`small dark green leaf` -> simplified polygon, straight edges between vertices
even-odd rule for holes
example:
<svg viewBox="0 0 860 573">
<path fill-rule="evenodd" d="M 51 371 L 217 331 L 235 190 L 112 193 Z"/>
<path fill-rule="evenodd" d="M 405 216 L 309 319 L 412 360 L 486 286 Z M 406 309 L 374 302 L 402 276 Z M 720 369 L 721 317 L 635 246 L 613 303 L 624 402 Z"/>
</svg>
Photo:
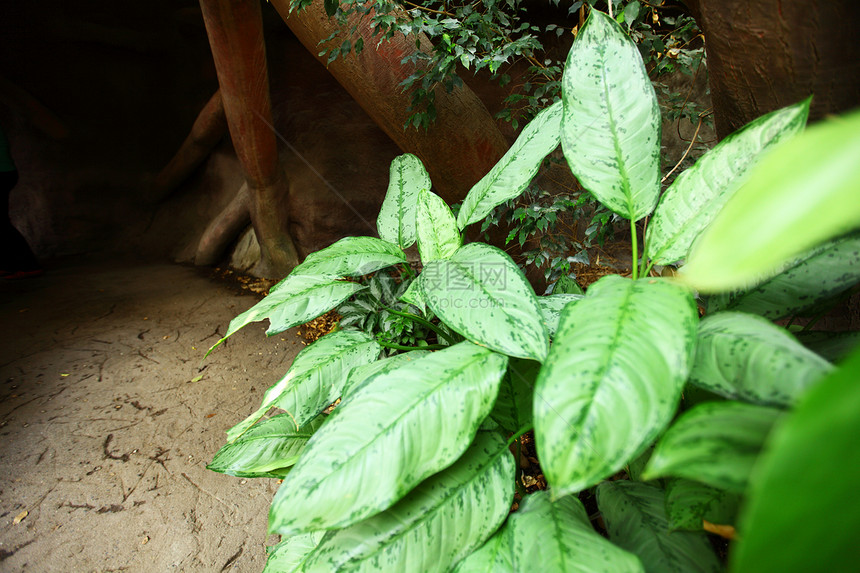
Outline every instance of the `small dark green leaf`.
<svg viewBox="0 0 860 573">
<path fill-rule="evenodd" d="M 718 525 L 735 525 L 742 496 L 714 488 L 694 481 L 683 479 L 668 479 L 667 483 L 666 496 L 666 510 L 668 515 L 670 528 L 674 530 L 703 531 L 703 520 Z"/>
<path fill-rule="evenodd" d="M 498 396 L 491 416 L 506 432 L 515 433 L 531 422 L 532 416 L 532 398 L 536 379 L 540 369 L 540 363 L 530 360 L 513 358 L 509 361 L 508 368 L 501 382 Z"/>
</svg>

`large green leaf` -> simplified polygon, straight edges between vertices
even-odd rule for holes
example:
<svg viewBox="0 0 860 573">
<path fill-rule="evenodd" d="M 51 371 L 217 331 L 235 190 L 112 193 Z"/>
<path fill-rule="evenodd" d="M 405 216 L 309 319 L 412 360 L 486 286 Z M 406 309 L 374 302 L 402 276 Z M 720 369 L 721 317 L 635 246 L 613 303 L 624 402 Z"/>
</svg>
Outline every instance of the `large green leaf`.
<svg viewBox="0 0 860 573">
<path fill-rule="evenodd" d="M 792 404 L 803 391 L 832 370 L 832 365 L 800 344 L 785 330 L 758 316 L 736 312 L 722 312 L 707 317 L 700 322 L 695 360 L 690 375 L 690 382 L 713 393 L 726 397 L 764 405 L 788 406 Z"/>
<path fill-rule="evenodd" d="M 509 361 L 507 370 L 501 382 L 497 399 L 491 415 L 492 419 L 507 432 L 515 433 L 532 422 L 532 399 L 536 379 L 540 369 L 540 363 L 535 361 L 515 358 Z"/>
<path fill-rule="evenodd" d="M 857 438 L 860 434 L 860 350 L 836 371 L 808 392 L 789 416 L 775 429 L 752 477 L 740 524 L 743 536 L 732 552 L 733 571 L 740 573 L 775 571 L 783 573 L 805 573 L 813 571 L 855 571 L 860 561 L 857 538 L 860 527 L 860 504 L 857 493 L 860 476 L 860 450 L 857 446 Z"/>
<path fill-rule="evenodd" d="M 743 494 L 753 466 L 770 431 L 783 412 L 777 409 L 738 402 L 714 402 L 699 405 L 684 413 L 666 432 L 659 440 L 647 466 L 643 477 L 647 480 L 668 476 L 681 477 L 697 481 L 716 488 Z"/>
<path fill-rule="evenodd" d="M 738 188 L 746 174 L 763 152 L 797 134 L 804 128 L 808 116 L 810 98 L 797 104 L 772 112 L 753 121 L 721 142 L 680 175 L 665 192 L 648 226 L 646 242 L 650 259 L 657 264 L 673 263 L 686 257 L 694 240 L 708 225 Z"/>
<path fill-rule="evenodd" d="M 299 570 L 313 550 L 321 542 L 325 532 L 318 531 L 290 537 L 283 540 L 271 549 L 263 573 L 292 573 Z"/>
<path fill-rule="evenodd" d="M 289 414 L 280 414 L 260 423 L 248 430 L 237 440 L 222 447 L 215 455 L 207 469 L 238 477 L 264 477 L 283 478 L 291 466 L 295 464 L 310 437 L 325 422 L 325 417 L 319 416 L 298 430 L 293 419 Z"/>
<path fill-rule="evenodd" d="M 423 482 L 399 502 L 387 510 L 344 529 L 329 532 L 300 570 L 304 573 L 326 573 L 346 570 L 358 572 L 446 572 L 457 562 L 483 543 L 504 520 L 509 511 L 514 491 L 514 461 L 503 440 L 493 432 L 480 432 L 474 443 L 454 465 Z"/>
<path fill-rule="evenodd" d="M 663 280 L 632 280 L 609 275 L 591 286 L 586 297 L 564 309 L 556 338 L 537 380 L 534 403 L 535 433 L 538 452 L 546 478 L 556 496 L 582 490 L 615 473 L 653 441 L 673 417 L 691 362 L 696 330 L 697 314 L 691 293 L 685 289 Z"/>
<path fill-rule="evenodd" d="M 284 377 L 266 391 L 259 409 L 227 432 L 228 442 L 232 442 L 244 433 L 272 407 L 283 408 L 293 419 L 295 429 L 304 426 L 338 398 L 349 373 L 354 367 L 372 362 L 379 356 L 381 348 L 367 333 L 356 331 L 336 331 L 321 338 L 298 354 Z"/>
<path fill-rule="evenodd" d="M 548 346 L 548 333 L 534 292 L 520 270 L 507 254 L 497 248 L 481 243 L 472 243 L 461 247 L 449 260 L 430 262 L 421 273 L 421 286 L 428 306 L 444 323 L 471 341 L 508 355 L 541 361 L 546 357 Z"/>
<path fill-rule="evenodd" d="M 422 350 L 413 350 L 367 364 L 360 365 L 353 368 L 349 373 L 343 387 L 342 393 L 345 400 L 373 376 L 388 372 L 416 359 L 426 355 L 430 351 Z"/>
<path fill-rule="evenodd" d="M 695 244 L 681 276 L 701 292 L 715 292 L 747 287 L 774 275 L 787 262 L 820 244 L 860 226 L 860 203 L 857 199 L 860 180 L 860 111 L 842 117 L 823 121 L 769 153 L 752 169 L 749 177 Z"/>
<path fill-rule="evenodd" d="M 388 508 L 424 479 L 454 462 L 467 448 L 482 421 L 492 409 L 507 362 L 506 357 L 465 342 L 405 364 L 399 368 L 370 379 L 334 411 L 326 423 L 309 441 L 305 453 L 286 478 L 276 495 L 270 511 L 270 531 L 286 535 L 313 530 L 346 527 Z"/>
<path fill-rule="evenodd" d="M 702 531 L 705 519 L 712 524 L 723 525 L 734 525 L 741 499 L 740 495 L 717 489 L 694 481 L 683 479 L 668 479 L 666 489 L 666 508 L 670 529 L 675 530 Z"/>
<path fill-rule="evenodd" d="M 558 146 L 560 139 L 561 120 L 563 109 L 562 102 L 557 102 L 539 113 L 523 130 L 509 150 L 483 178 L 471 188 L 460 209 L 457 220 L 460 230 L 468 225 L 482 220 L 497 206 L 520 195 L 537 173 L 544 158 Z"/>
<path fill-rule="evenodd" d="M 515 572 L 533 570 L 545 572 L 619 573 L 644 571 L 642 564 L 636 556 L 613 544 L 595 531 L 581 502 L 574 496 L 568 496 L 552 501 L 548 492 L 542 491 L 527 496 L 516 513 L 512 514 L 506 527 L 509 533 Z"/>
<path fill-rule="evenodd" d="M 562 79 L 563 114 L 561 142 L 564 154 L 573 172 L 584 187 L 609 209 L 631 220 L 638 220 L 653 211 L 660 192 L 660 132 L 661 118 L 654 90 L 637 48 L 615 21 L 597 10 L 592 10 L 586 23 L 578 33 L 568 57 Z"/>
<path fill-rule="evenodd" d="M 708 311 L 735 310 L 754 313 L 775 320 L 792 315 L 829 300 L 860 282 L 860 234 L 854 234 L 847 237 L 828 243 L 805 254 L 789 263 L 779 274 L 748 290 L 714 295 L 708 298 Z"/>
<path fill-rule="evenodd" d="M 393 160 L 390 167 L 390 177 L 388 189 L 377 219 L 377 230 L 381 238 L 397 245 L 402 249 L 406 249 L 416 241 L 416 216 L 418 193 L 423 189 L 431 189 L 431 182 L 429 176 L 419 158 L 411 154 L 403 154 Z"/>
<path fill-rule="evenodd" d="M 346 237 L 323 249 L 310 254 L 301 264 L 291 272 L 296 275 L 325 275 L 333 277 L 348 276 L 359 276 L 369 274 L 378 270 L 399 263 L 405 263 L 407 259 L 405 254 L 398 246 L 387 241 L 372 237 Z M 272 291 L 277 292 L 280 287 L 276 286 Z"/>
<path fill-rule="evenodd" d="M 224 337 L 210 348 L 206 356 L 231 335 L 245 326 L 253 322 L 269 319 L 270 325 L 266 333 L 270 336 L 279 333 L 292 327 L 303 324 L 327 312 L 365 287 L 356 283 L 336 280 L 329 277 L 300 275 L 292 274 L 279 284 L 277 290 L 272 289 L 269 295 L 255 305 L 232 320 Z"/>
<path fill-rule="evenodd" d="M 584 298 L 583 294 L 554 294 L 546 296 L 541 296 L 537 297 L 538 302 L 550 337 L 554 337 L 556 333 L 560 319 L 561 313 L 567 304 Z"/>
<path fill-rule="evenodd" d="M 662 490 L 640 482 L 622 481 L 602 482 L 597 489 L 597 501 L 611 539 L 615 544 L 638 556 L 648 573 L 672 573 L 721 572 L 721 566 L 706 536 L 702 533 L 670 530 L 665 510 L 665 496 Z"/>
<path fill-rule="evenodd" d="M 511 551 L 505 529 L 503 529 L 492 537 L 482 546 L 457 564 L 454 573 L 516 573 L 513 567 Z"/>
<path fill-rule="evenodd" d="M 450 209 L 441 197 L 426 189 L 419 191 L 416 218 L 418 247 L 422 262 L 425 266 L 429 261 L 448 259 L 461 245 L 461 237 L 454 217 Z"/>
</svg>

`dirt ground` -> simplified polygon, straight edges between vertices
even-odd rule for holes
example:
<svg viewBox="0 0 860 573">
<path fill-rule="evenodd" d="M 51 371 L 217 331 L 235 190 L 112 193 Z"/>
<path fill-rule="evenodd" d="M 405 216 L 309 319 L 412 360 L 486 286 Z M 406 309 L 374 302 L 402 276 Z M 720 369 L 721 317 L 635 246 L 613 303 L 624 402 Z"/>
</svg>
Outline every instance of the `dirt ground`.
<svg viewBox="0 0 860 573">
<path fill-rule="evenodd" d="M 277 480 L 244 480 L 211 472 L 204 467 L 224 441 L 224 431 L 256 408 L 265 389 L 281 377 L 302 345 L 292 330 L 268 339 L 264 335 L 265 323 L 251 325 L 220 346 L 200 367 L 205 350 L 219 338 L 231 318 L 254 304 L 257 298 L 197 269 L 169 264 L 72 260 L 48 269 L 44 277 L 0 285 L 0 571 L 88 572 L 127 571 L 261 571 L 267 546 L 278 540 L 266 537 L 267 509 L 277 486 Z"/>
</svg>

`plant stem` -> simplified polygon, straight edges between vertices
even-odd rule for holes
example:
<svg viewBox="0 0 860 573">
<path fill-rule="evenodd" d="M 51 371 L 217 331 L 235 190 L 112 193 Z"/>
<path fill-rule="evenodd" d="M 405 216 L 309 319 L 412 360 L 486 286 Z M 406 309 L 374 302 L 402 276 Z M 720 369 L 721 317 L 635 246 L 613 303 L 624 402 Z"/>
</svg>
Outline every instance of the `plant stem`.
<svg viewBox="0 0 860 573">
<path fill-rule="evenodd" d="M 423 318 L 413 314 L 399 311 L 380 303 L 380 306 L 391 313 L 414 321 L 432 330 L 451 344 L 451 345 L 456 344 L 456 341 L 446 332 L 430 322 Z"/>
<path fill-rule="evenodd" d="M 509 447 L 524 434 L 533 429 L 533 424 L 529 423 L 520 428 L 517 432 L 508 439 L 507 443 L 507 447 Z"/>
<path fill-rule="evenodd" d="M 386 342 L 382 341 L 377 338 L 376 342 L 383 347 L 398 350 L 410 351 L 415 350 L 439 350 L 444 349 L 449 347 L 445 345 L 429 345 L 421 347 L 416 347 L 400 345 Z"/>
<path fill-rule="evenodd" d="M 632 279 L 635 280 L 638 278 L 638 268 L 639 262 L 638 257 L 638 253 L 637 234 L 635 221 L 631 220 L 630 219 L 631 233 L 632 261 Z"/>
</svg>

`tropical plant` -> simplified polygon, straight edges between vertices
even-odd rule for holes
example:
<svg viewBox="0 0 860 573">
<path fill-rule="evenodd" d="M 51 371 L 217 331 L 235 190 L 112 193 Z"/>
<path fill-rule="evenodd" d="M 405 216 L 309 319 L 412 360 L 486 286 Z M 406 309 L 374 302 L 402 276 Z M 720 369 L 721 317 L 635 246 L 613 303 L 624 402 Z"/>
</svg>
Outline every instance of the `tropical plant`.
<svg viewBox="0 0 860 573">
<path fill-rule="evenodd" d="M 401 296 L 417 309 L 428 308 L 455 338 L 381 359 L 381 342 L 368 332 L 338 330 L 300 352 L 284 378 L 266 391 L 261 408 L 228 432 L 228 441 L 210 468 L 236 475 L 284 476 L 269 514 L 269 530 L 283 539 L 271 552 L 265 571 L 653 571 L 718 571 L 723 567 L 705 531 L 744 536 L 733 553 L 735 571 L 850 570 L 860 512 L 852 506 L 860 464 L 853 440 L 860 429 L 860 354 L 838 369 L 766 318 L 801 313 L 860 282 L 860 234 L 844 234 L 860 226 L 860 169 L 860 114 L 800 133 L 806 121 L 809 100 L 768 114 L 722 142 L 681 175 L 660 198 L 659 119 L 656 97 L 637 50 L 614 20 L 594 10 L 572 46 L 562 80 L 562 101 L 539 113 L 496 167 L 470 191 L 456 217 L 435 193 L 419 160 L 410 154 L 396 158 L 378 224 L 379 237 L 348 237 L 312 255 L 263 300 L 231 322 L 226 337 L 253 321 L 268 319 L 273 335 L 337 306 L 366 287 L 343 279 L 406 263 L 404 249 L 417 242 L 424 269 Z M 539 164 L 560 143 L 573 172 L 603 205 L 629 221 L 633 258 L 631 277 L 609 276 L 590 286 L 587 293 L 537 296 L 513 261 L 499 249 L 482 243 L 462 244 L 462 230 L 526 188 Z M 528 495 L 510 516 L 518 470 L 510 447 L 532 428 L 549 491 Z M 678 281 L 650 276 L 652 267 L 686 261 Z M 703 292 L 738 289 L 703 303 L 710 311 L 701 320 L 691 285 Z M 637 221 L 650 217 L 640 260 Z M 273 407 L 286 413 L 258 422 Z"/>
</svg>

